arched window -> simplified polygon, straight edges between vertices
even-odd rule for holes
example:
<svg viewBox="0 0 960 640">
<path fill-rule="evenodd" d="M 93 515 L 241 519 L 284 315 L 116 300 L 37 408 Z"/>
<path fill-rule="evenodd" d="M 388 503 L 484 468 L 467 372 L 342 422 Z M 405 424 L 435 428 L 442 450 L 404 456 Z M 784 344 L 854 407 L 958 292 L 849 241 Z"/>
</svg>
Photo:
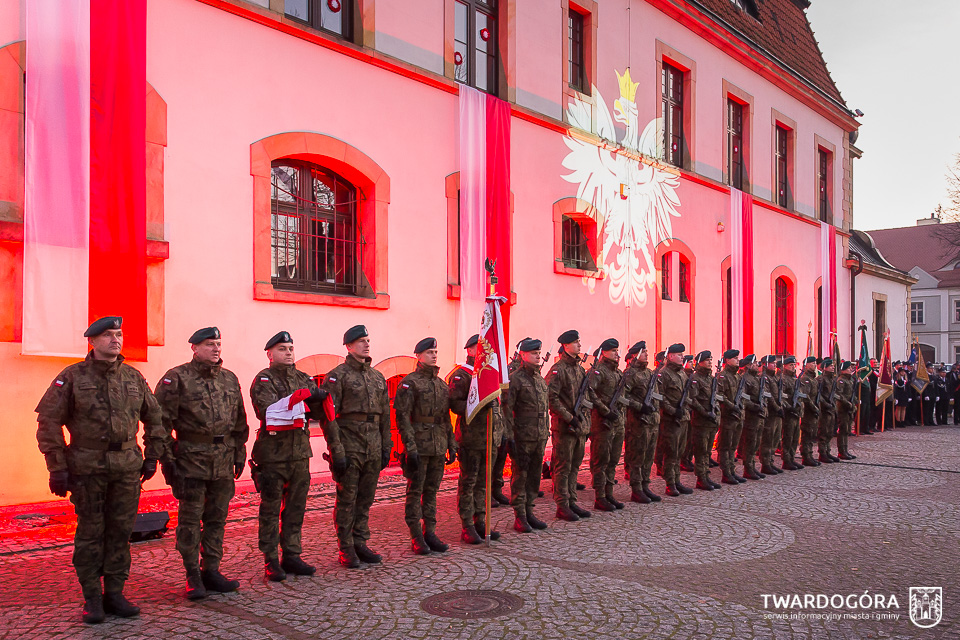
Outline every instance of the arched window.
<svg viewBox="0 0 960 640">
<path fill-rule="evenodd" d="M 784 355 L 790 352 L 789 337 L 793 329 L 792 324 L 792 298 L 791 283 L 783 275 L 775 280 L 775 338 L 774 342 L 775 354 Z"/>
<path fill-rule="evenodd" d="M 302 291 L 320 291 L 357 296 L 362 285 L 364 238 L 357 214 L 358 191 L 350 182 L 333 172 L 309 163 L 286 159 L 272 162 L 271 179 L 271 276 L 274 287 Z"/>
<path fill-rule="evenodd" d="M 725 300 L 726 316 L 725 347 L 728 349 L 733 348 L 732 341 L 732 268 L 728 267 L 726 270 L 725 287 Z"/>
</svg>

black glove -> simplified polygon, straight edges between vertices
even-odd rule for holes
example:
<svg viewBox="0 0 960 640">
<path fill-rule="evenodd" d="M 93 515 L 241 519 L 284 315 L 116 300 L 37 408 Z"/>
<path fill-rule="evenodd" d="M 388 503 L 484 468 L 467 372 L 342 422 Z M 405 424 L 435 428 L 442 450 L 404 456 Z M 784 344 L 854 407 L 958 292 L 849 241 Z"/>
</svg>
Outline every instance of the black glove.
<svg viewBox="0 0 960 640">
<path fill-rule="evenodd" d="M 408 472 L 412 474 L 419 470 L 420 463 L 420 457 L 418 452 L 414 451 L 406 451 L 406 465 Z"/>
<path fill-rule="evenodd" d="M 381 469 L 386 468 L 389 463 L 391 452 L 390 450 L 386 450 L 381 453 Z"/>
<path fill-rule="evenodd" d="M 779 408 L 777 411 L 777 413 L 778 417 L 783 418 L 785 415 L 783 408 Z"/>
<path fill-rule="evenodd" d="M 447 465 L 452 465 L 457 459 L 457 451 L 453 449 L 448 449 L 446 456 L 445 463 Z"/>
<path fill-rule="evenodd" d="M 311 419 L 318 420 L 325 420 L 323 408 L 323 401 L 329 396 L 329 392 L 321 388 L 316 388 L 304 402 L 311 414 Z"/>
<path fill-rule="evenodd" d="M 155 475 L 157 471 L 158 461 L 155 459 L 145 459 L 142 465 L 140 474 L 142 482 L 149 480 Z"/>
<path fill-rule="evenodd" d="M 509 453 L 512 460 L 516 460 L 516 452 L 517 450 L 516 445 L 516 441 L 512 438 L 508 439 L 504 439 L 503 443 Z"/>
<path fill-rule="evenodd" d="M 56 471 L 50 472 L 49 483 L 50 492 L 62 498 L 67 496 L 69 481 L 69 472 L 66 470 Z"/>
<path fill-rule="evenodd" d="M 578 431 L 581 425 L 580 420 L 578 416 L 574 415 L 570 421 L 568 422 L 567 429 L 569 433 L 574 434 Z"/>
<path fill-rule="evenodd" d="M 345 456 L 341 456 L 339 457 L 334 457 L 330 464 L 330 468 L 335 480 L 341 477 L 346 472 L 348 464 Z"/>
<path fill-rule="evenodd" d="M 617 422 L 620 420 L 621 414 L 617 410 L 612 410 L 607 414 L 606 419 L 612 424 Z"/>
<path fill-rule="evenodd" d="M 244 461 L 235 461 L 234 470 L 234 475 L 235 479 L 239 479 L 243 472 L 245 466 Z"/>
</svg>

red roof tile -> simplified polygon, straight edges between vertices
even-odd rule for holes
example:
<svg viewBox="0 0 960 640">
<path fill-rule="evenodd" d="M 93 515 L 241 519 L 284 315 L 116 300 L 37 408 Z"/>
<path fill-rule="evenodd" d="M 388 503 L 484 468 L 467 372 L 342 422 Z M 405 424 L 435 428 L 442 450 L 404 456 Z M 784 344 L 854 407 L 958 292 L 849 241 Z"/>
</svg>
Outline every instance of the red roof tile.
<svg viewBox="0 0 960 640">
<path fill-rule="evenodd" d="M 947 288 L 960 286 L 960 271 L 950 268 L 951 264 L 960 257 L 960 248 L 943 241 L 940 236 L 946 231 L 952 235 L 960 232 L 960 223 L 944 223 L 909 227 L 875 230 L 867 232 L 872 237 L 877 248 L 886 260 L 902 271 L 908 271 L 914 267 L 919 267 L 939 281 L 939 288 Z"/>
</svg>

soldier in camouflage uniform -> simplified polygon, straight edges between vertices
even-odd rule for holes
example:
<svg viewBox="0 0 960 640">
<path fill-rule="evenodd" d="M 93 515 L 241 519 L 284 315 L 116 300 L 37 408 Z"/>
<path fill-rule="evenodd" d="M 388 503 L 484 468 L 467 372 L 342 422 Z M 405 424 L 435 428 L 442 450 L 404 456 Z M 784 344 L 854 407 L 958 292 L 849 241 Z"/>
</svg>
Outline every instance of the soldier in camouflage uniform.
<svg viewBox="0 0 960 640">
<path fill-rule="evenodd" d="M 340 564 L 354 569 L 362 562 L 378 565 L 383 557 L 371 550 L 366 544 L 370 537 L 369 510 L 374 500 L 379 474 L 388 464 L 392 448 L 390 425 L 390 403 L 385 379 L 382 373 L 371 367 L 370 342 L 366 328 L 362 325 L 356 325 L 345 332 L 343 342 L 348 352 L 345 361 L 327 374 L 323 386 L 332 398 L 335 406 L 338 437 L 347 457 L 346 470 L 336 475 L 337 491 L 334 517 L 338 542 Z"/>
<path fill-rule="evenodd" d="M 761 395 L 761 380 L 759 370 L 759 364 L 754 354 L 748 354 L 740 363 L 745 381 L 742 402 L 745 412 L 738 453 L 743 463 L 743 477 L 752 480 L 759 480 L 767 477 L 756 470 L 756 460 L 765 419 L 767 415 L 765 394 L 770 392 L 766 389 L 762 390 L 765 395 Z"/>
<path fill-rule="evenodd" d="M 664 464 L 663 460 L 664 456 L 664 435 L 659 426 L 660 422 L 658 421 L 658 430 L 653 461 L 656 466 L 656 475 L 661 478 L 664 477 Z M 666 363 L 665 359 L 666 351 L 660 351 L 655 354 L 654 368 L 658 370 L 662 370 Z M 658 378 L 658 385 L 662 385 L 662 380 Z"/>
<path fill-rule="evenodd" d="M 820 381 L 817 377 L 817 362 L 815 357 L 811 356 L 804 359 L 804 371 L 798 383 L 802 386 L 800 393 L 807 395 L 803 400 L 803 413 L 800 424 L 801 435 L 800 440 L 800 447 L 802 466 L 820 466 L 820 462 L 816 461 L 813 456 L 813 447 L 817 437 L 820 414 L 820 407 L 816 397 L 820 391 Z"/>
<path fill-rule="evenodd" d="M 738 484 L 746 480 L 736 474 L 734 452 L 741 436 L 743 415 L 742 409 L 735 404 L 735 397 L 740 384 L 739 363 L 739 350 L 729 349 L 723 353 L 724 368 L 718 375 L 718 396 L 720 401 L 721 417 L 718 445 L 718 460 L 722 475 L 721 482 L 727 484 Z"/>
<path fill-rule="evenodd" d="M 782 398 L 784 413 L 782 421 L 781 454 L 782 468 L 789 471 L 800 470 L 804 467 L 796 462 L 796 456 L 799 440 L 799 424 L 803 409 L 803 399 L 798 392 L 796 406 L 794 406 L 793 401 L 796 386 L 801 383 L 797 375 L 797 359 L 793 355 L 784 357 L 783 364 L 783 389 Z"/>
<path fill-rule="evenodd" d="M 418 555 L 426 555 L 431 551 L 444 552 L 450 547 L 436 536 L 437 495 L 443 476 L 445 464 L 452 464 L 456 459 L 457 447 L 450 418 L 448 387 L 439 377 L 437 341 L 431 337 L 418 342 L 414 350 L 417 360 L 416 370 L 403 378 L 397 390 L 394 403 L 397 425 L 404 448 L 401 458 L 403 471 L 407 481 L 405 508 L 405 521 L 411 533 L 413 552 Z"/>
<path fill-rule="evenodd" d="M 57 496 L 66 497 L 68 490 L 77 515 L 73 561 L 84 599 L 83 622 L 102 623 L 107 612 L 122 617 L 136 616 L 140 610 L 123 596 L 122 590 L 129 575 L 130 559 L 129 540 L 134 527 L 142 481 L 148 480 L 156 473 L 157 463 L 168 446 L 162 425 L 160 408 L 141 373 L 122 361 L 122 317 L 104 317 L 91 324 L 84 334 L 91 348 L 84 361 L 69 366 L 56 377 L 38 404 L 38 442 L 50 475 L 49 489 Z M 144 424 L 143 455 L 136 441 L 140 421 Z M 69 445 L 64 441 L 63 426 L 70 433 Z"/>
<path fill-rule="evenodd" d="M 528 533 L 535 529 L 547 529 L 547 524 L 535 516 L 533 511 L 534 501 L 538 497 L 540 474 L 546 444 L 550 431 L 548 407 L 548 388 L 540 372 L 542 342 L 538 340 L 527 338 L 518 345 L 522 365 L 511 373 L 509 387 L 505 396 L 503 414 L 507 432 L 513 436 L 511 488 L 512 504 L 516 515 L 514 529 L 521 533 Z"/>
<path fill-rule="evenodd" d="M 491 486 L 492 490 L 491 501 L 491 508 L 497 508 L 502 505 L 508 505 L 512 503 L 505 495 L 503 491 L 505 484 L 504 477 L 504 473 L 506 461 L 509 451 L 508 442 L 506 438 L 502 440 L 496 452 L 496 457 L 491 472 Z M 508 375 L 512 375 L 512 373 L 520 368 L 522 364 L 522 358 L 519 349 L 520 344 L 526 340 L 531 339 L 528 337 L 518 342 L 514 353 L 508 364 Z M 511 465 L 513 464 L 511 456 Z"/>
<path fill-rule="evenodd" d="M 784 471 L 774 465 L 774 457 L 777 446 L 781 440 L 782 430 L 782 421 L 784 414 L 781 385 L 781 379 L 777 376 L 776 355 L 767 355 L 762 359 L 763 370 L 761 375 L 765 377 L 765 396 L 769 395 L 766 399 L 766 418 L 760 439 L 760 451 L 761 473 L 767 475 L 776 475 Z"/>
<path fill-rule="evenodd" d="M 839 458 L 831 454 L 831 440 L 837 436 L 837 405 L 835 389 L 836 378 L 835 367 L 841 363 L 834 363 L 833 358 L 824 358 L 821 364 L 822 374 L 820 383 L 822 388 L 820 400 L 820 416 L 817 434 L 818 458 L 821 463 L 829 463 L 840 462 Z"/>
<path fill-rule="evenodd" d="M 553 366 L 546 377 L 551 417 L 552 461 L 552 474 L 554 486 L 554 498 L 557 505 L 557 518 L 569 521 L 574 521 L 591 516 L 590 512 L 577 506 L 577 477 L 584 455 L 586 438 L 590 428 L 588 411 L 593 407 L 588 385 L 581 407 L 574 407 L 586 374 L 580 364 L 580 340 L 577 330 L 569 330 L 559 336 L 560 358 Z"/>
<path fill-rule="evenodd" d="M 252 452 L 251 473 L 260 495 L 258 545 L 264 556 L 264 571 L 268 580 L 278 582 L 284 580 L 287 574 L 312 575 L 316 569 L 301 559 L 301 533 L 310 481 L 309 462 L 312 452 L 307 416 L 320 420 L 335 461 L 343 461 L 343 453 L 336 435 L 336 424 L 328 424 L 319 405 L 327 395 L 319 390 L 311 377 L 296 368 L 293 340 L 288 332 L 282 330 L 267 341 L 265 349 L 270 365 L 255 375 L 250 391 L 251 401 L 260 424 Z M 282 562 L 278 556 L 278 543 L 283 552 Z"/>
<path fill-rule="evenodd" d="M 659 373 L 648 369 L 648 354 L 645 341 L 639 341 L 630 348 L 626 355 L 627 367 L 623 374 L 626 378 L 622 397 L 627 408 L 625 430 L 625 474 L 629 480 L 632 491 L 631 501 L 643 504 L 661 501 L 661 497 L 649 488 L 650 476 L 659 429 L 660 415 Z M 650 396 L 649 406 L 643 404 L 648 395 Z"/>
<path fill-rule="evenodd" d="M 666 351 L 667 364 L 662 371 L 661 383 L 664 399 L 661 406 L 663 412 L 660 425 L 663 442 L 664 466 L 664 477 L 666 484 L 666 494 L 672 496 L 692 493 L 692 489 L 681 484 L 679 461 L 690 420 L 690 391 L 684 399 L 683 394 L 688 379 L 682 365 L 684 345 L 678 343 L 670 346 Z"/>
<path fill-rule="evenodd" d="M 692 374 L 690 395 L 692 412 L 691 427 L 695 458 L 696 488 L 708 491 L 722 488 L 720 484 L 713 482 L 710 476 L 710 457 L 720 418 L 716 397 L 712 403 L 713 388 L 712 355 L 710 351 L 702 351 L 695 356 L 696 368 Z"/>
<path fill-rule="evenodd" d="M 623 450 L 625 417 L 620 401 L 614 407 L 613 396 L 623 376 L 619 369 L 619 342 L 614 338 L 609 338 L 600 344 L 600 360 L 592 370 L 590 380 L 593 408 L 591 413 L 590 450 L 590 467 L 595 495 L 595 509 L 608 512 L 623 508 L 624 504 L 614 499 L 613 492 L 616 469 Z"/>
<path fill-rule="evenodd" d="M 458 511 L 462 525 L 461 540 L 468 544 L 480 544 L 485 537 L 484 507 L 485 503 L 485 477 L 487 460 L 486 437 L 488 411 L 492 422 L 492 446 L 495 451 L 500 445 L 504 434 L 499 399 L 495 399 L 479 411 L 469 424 L 466 420 L 466 403 L 469 392 L 478 345 L 479 335 L 475 334 L 469 338 L 464 347 L 467 351 L 467 363 L 457 368 L 450 379 L 448 389 L 451 410 L 457 415 L 457 432 L 459 439 L 460 476 L 458 482 Z M 501 534 L 496 531 L 490 531 L 490 540 L 498 540 Z"/>
<path fill-rule="evenodd" d="M 837 441 L 839 460 L 852 460 L 857 457 L 849 452 L 848 446 L 849 436 L 852 430 L 856 412 L 858 407 L 857 388 L 860 379 L 855 378 L 856 364 L 850 361 L 846 361 L 841 364 L 840 373 L 837 385 L 837 394 L 836 399 L 838 410 L 838 430 Z"/>
<path fill-rule="evenodd" d="M 692 414 L 691 417 L 691 424 L 687 431 L 679 465 L 682 471 L 691 472 L 695 472 L 694 460 L 694 431 L 692 427 Z M 689 378 L 694 373 L 697 367 L 694 354 L 689 354 L 684 356 L 683 365 L 684 372 Z"/>
<path fill-rule="evenodd" d="M 215 326 L 195 331 L 189 340 L 194 354 L 192 361 L 167 371 L 157 385 L 155 395 L 163 413 L 163 425 L 167 434 L 177 431 L 171 449 L 161 461 L 163 474 L 179 502 L 176 546 L 182 557 L 187 577 L 186 594 L 190 600 L 206 597 L 207 591 L 230 592 L 239 588 L 239 581 L 226 579 L 219 570 L 223 554 L 223 541 L 229 503 L 235 492 L 235 481 L 243 471 L 246 459 L 246 444 L 249 432 L 239 381 L 232 372 L 222 367 L 220 332 Z"/>
</svg>

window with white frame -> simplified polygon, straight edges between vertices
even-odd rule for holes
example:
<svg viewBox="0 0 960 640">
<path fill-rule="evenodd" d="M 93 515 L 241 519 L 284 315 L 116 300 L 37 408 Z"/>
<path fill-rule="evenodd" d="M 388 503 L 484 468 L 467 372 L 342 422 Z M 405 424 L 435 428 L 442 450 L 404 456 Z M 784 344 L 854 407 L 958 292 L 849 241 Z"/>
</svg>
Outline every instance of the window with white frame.
<svg viewBox="0 0 960 640">
<path fill-rule="evenodd" d="M 912 324 L 924 324 L 924 302 L 921 301 L 917 302 L 911 302 L 910 312 Z"/>
<path fill-rule="evenodd" d="M 956 299 L 958 300 L 954 300 L 954 322 L 960 323 L 960 299 Z"/>
<path fill-rule="evenodd" d="M 960 362 L 960 345 L 956 345 L 954 348 L 955 357 L 954 358 L 954 363 Z"/>
</svg>

